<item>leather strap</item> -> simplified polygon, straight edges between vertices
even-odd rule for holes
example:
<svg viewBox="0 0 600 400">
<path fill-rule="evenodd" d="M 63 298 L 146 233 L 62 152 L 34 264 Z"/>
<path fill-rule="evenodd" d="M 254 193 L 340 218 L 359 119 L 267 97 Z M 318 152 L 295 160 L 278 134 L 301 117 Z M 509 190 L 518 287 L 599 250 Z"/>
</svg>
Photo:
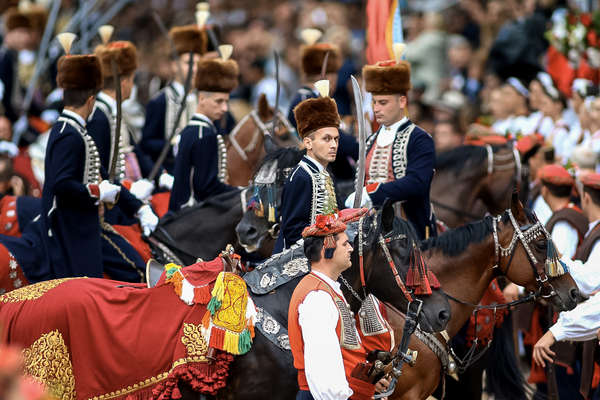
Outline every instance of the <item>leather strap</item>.
<svg viewBox="0 0 600 400">
<path fill-rule="evenodd" d="M 590 391 L 594 372 L 594 355 L 596 348 L 597 340 L 592 340 L 586 341 L 583 343 L 582 358 L 582 367 L 580 387 L 580 393 L 585 399 L 589 398 Z"/>
</svg>

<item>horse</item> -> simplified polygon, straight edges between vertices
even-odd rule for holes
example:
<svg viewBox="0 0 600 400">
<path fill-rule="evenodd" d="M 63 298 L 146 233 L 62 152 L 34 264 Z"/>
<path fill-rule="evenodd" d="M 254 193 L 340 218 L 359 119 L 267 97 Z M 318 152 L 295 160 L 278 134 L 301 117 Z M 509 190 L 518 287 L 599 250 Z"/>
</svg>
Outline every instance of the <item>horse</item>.
<svg viewBox="0 0 600 400">
<path fill-rule="evenodd" d="M 206 343 L 198 330 L 206 306 L 185 304 L 176 293 L 175 284 L 160 284 L 153 288 L 147 288 L 143 285 L 91 278 L 76 278 L 44 282 L 0 296 L 0 321 L 4 326 L 1 337 L 7 342 L 27 347 L 24 353 L 26 369 L 47 384 L 51 392 L 61 398 L 130 396 L 134 398 L 149 398 L 167 390 L 175 396 L 174 385 L 179 384 L 184 398 L 204 398 L 183 383 L 193 381 L 199 387 L 223 380 L 223 365 L 231 362 L 231 356 L 221 351 L 209 355 Z M 412 247 L 412 237 L 405 228 L 394 220 L 393 209 L 389 207 L 364 219 L 365 231 L 364 242 L 379 244 L 364 247 L 364 275 L 366 279 L 365 291 L 399 309 L 406 307 L 408 300 L 394 277 L 407 275 L 404 249 Z M 218 399 L 291 399 L 298 389 L 290 352 L 276 347 L 257 331 L 251 350 L 243 356 L 236 357 L 230 365 L 227 386 L 217 393 Z M 419 296 L 423 303 L 419 321 L 425 331 L 438 331 L 444 328 L 450 316 L 448 299 L 437 289 L 427 296 Z M 253 297 L 254 304 L 267 310 L 282 324 L 287 325 L 288 302 L 299 277 L 267 295 Z M 216 259 L 211 262 L 183 268 L 186 278 L 214 275 L 225 268 L 225 259 Z M 352 286 L 343 290 L 362 291 L 355 255 L 352 267 L 343 274 Z M 94 343 L 104 349 L 100 352 L 87 352 Z M 395 272 L 391 269 L 386 254 L 390 254 Z M 86 317 L 90 310 L 99 318 Z M 201 370 L 208 372 L 209 376 L 199 376 Z M 209 363 L 207 357 L 214 357 L 214 363 Z M 139 338 L 136 332 L 146 332 Z M 156 371 L 167 371 L 156 376 Z M 358 236 L 353 243 L 359 245 Z M 104 371 L 100 376 L 94 371 Z"/>
<path fill-rule="evenodd" d="M 161 261 L 174 261 L 180 264 L 189 265 L 195 262 L 199 258 L 206 260 L 212 259 L 228 244 L 233 244 L 237 252 L 244 250 L 238 245 L 235 227 L 246 213 L 249 201 L 254 192 L 253 187 L 230 191 L 206 200 L 194 206 L 182 209 L 161 219 L 150 240 L 158 254 L 162 253 Z M 274 150 L 270 146 L 271 142 L 269 138 L 265 143 L 268 150 L 257 173 L 264 170 L 271 171 L 271 167 L 275 166 L 273 172 L 275 176 L 273 184 L 278 187 L 282 187 L 284 182 L 292 168 L 301 160 L 303 152 L 295 148 L 278 148 Z M 262 254 L 262 258 L 269 256 Z"/>
<path fill-rule="evenodd" d="M 239 121 L 232 131 L 227 136 L 226 142 L 227 156 L 227 168 L 228 184 L 235 186 L 247 186 L 252 178 L 254 171 L 266 154 L 263 145 L 266 137 L 271 135 L 270 129 L 274 134 L 273 139 L 281 144 L 296 146 L 299 142 L 295 134 L 293 127 L 285 115 L 277 110 L 277 128 L 273 129 L 275 113 L 273 109 L 269 106 L 265 95 L 261 94 L 257 107 Z"/>
<path fill-rule="evenodd" d="M 436 159 L 436 170 L 431 187 L 431 200 L 437 219 L 449 227 L 456 227 L 472 221 L 481 219 L 487 211 L 492 215 L 496 215 L 509 207 L 512 190 L 514 186 L 523 180 L 523 172 L 520 156 L 511 144 L 499 146 L 478 146 L 466 145 L 441 153 Z"/>
<path fill-rule="evenodd" d="M 449 231 L 436 238 L 428 239 L 420 245 L 428 265 L 438 278 L 451 303 L 451 318 L 446 331 L 446 337 L 428 335 L 417 330 L 411 339 L 409 347 L 418 351 L 418 358 L 414 368 L 405 368 L 391 399 L 425 399 L 433 393 L 450 366 L 450 359 L 454 354 L 448 352 L 447 339 L 456 335 L 472 313 L 494 276 L 503 275 L 513 282 L 523 286 L 531 292 L 548 300 L 561 311 L 572 310 L 576 305 L 579 294 L 576 284 L 568 273 L 550 278 L 544 268 L 547 250 L 550 240 L 548 234 L 534 215 L 522 207 L 517 195 L 513 194 L 511 207 L 498 217 L 487 216 L 482 220 Z M 394 327 L 396 338 L 401 338 L 404 319 L 391 313 L 390 324 Z M 455 359 L 460 367 L 465 367 L 459 359 Z"/>
<path fill-rule="evenodd" d="M 388 203 L 374 215 L 366 216 L 360 223 L 363 234 L 355 236 L 353 242 L 352 267 L 342 274 L 342 290 L 352 310 L 356 315 L 362 303 L 355 297 L 359 293 L 364 295 L 371 293 L 385 304 L 390 305 L 389 309 L 406 310 L 408 303 L 397 284 L 386 253 L 389 253 L 404 282 L 407 274 L 411 248 L 417 237 L 409 223 L 394 216 L 393 206 Z M 298 391 L 297 380 L 297 373 L 294 368 L 291 352 L 275 345 L 257 331 L 252 350 L 244 356 L 237 357 L 231 365 L 230 376 L 227 385 L 216 398 L 230 400 L 293 399 Z M 424 302 L 419 318 L 420 328 L 431 333 L 444 329 L 450 316 L 445 297 L 440 290 L 432 290 L 431 296 L 416 296 Z M 298 277 L 265 295 L 252 297 L 255 304 L 267 310 L 282 326 L 286 327 L 288 322 L 288 307 L 293 291 L 302 277 Z M 360 276 L 359 245 L 363 250 L 364 274 L 366 282 L 366 290 L 363 294 Z"/>
</svg>

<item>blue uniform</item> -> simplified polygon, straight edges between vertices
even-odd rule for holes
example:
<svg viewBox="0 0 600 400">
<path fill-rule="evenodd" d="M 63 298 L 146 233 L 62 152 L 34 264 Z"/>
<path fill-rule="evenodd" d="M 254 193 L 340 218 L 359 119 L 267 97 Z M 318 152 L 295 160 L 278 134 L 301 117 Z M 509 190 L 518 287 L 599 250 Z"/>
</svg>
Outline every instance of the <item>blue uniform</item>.
<svg viewBox="0 0 600 400">
<path fill-rule="evenodd" d="M 371 154 L 370 162 L 366 166 L 366 184 L 380 183 L 373 192 L 368 192 L 374 206 L 382 205 L 386 198 L 400 202 L 407 218 L 414 226 L 420 238 L 425 239 L 425 227 L 429 226 L 431 235 L 436 234 L 435 225 L 430 206 L 430 187 L 434 172 L 435 158 L 434 142 L 430 135 L 407 119 L 404 123 L 400 124 L 397 130 L 389 153 L 382 151 L 376 152 L 378 145 L 375 141 L 382 130 L 381 128 L 367 139 L 367 154 Z M 384 166 L 384 170 L 377 176 L 377 165 Z M 387 179 L 390 173 L 394 175 L 394 180 Z"/>
<path fill-rule="evenodd" d="M 176 211 L 186 205 L 190 205 L 235 188 L 224 183 L 226 175 L 226 151 L 223 139 L 212 122 L 202 114 L 194 114 L 188 125 L 182 132 L 175 163 L 174 176 L 174 182 L 170 197 L 169 210 Z"/>
<path fill-rule="evenodd" d="M 109 170 L 112 158 L 113 145 L 116 138 L 115 131 L 116 128 L 113 113 L 116 113 L 111 104 L 115 102 L 102 92 L 98 94 L 94 109 L 88 120 L 87 129 L 89 134 L 94 140 L 99 152 L 102 169 L 105 171 Z M 136 211 L 141 207 L 142 203 L 132 195 L 131 195 L 127 189 L 123 189 L 120 195 L 119 205 L 109 210 L 105 209 L 104 219 L 111 224 L 124 225 L 130 225 L 136 223 L 134 216 Z M 125 170 L 124 146 L 120 145 L 115 176 L 117 181 L 119 181 L 124 178 Z M 138 162 L 146 158 L 143 156 L 138 158 Z M 126 129 L 122 128 L 122 134 L 126 133 Z M 121 139 L 121 144 L 125 141 Z"/>
<path fill-rule="evenodd" d="M 19 117 L 18 112 L 14 107 L 13 103 L 15 90 L 20 90 L 17 80 L 16 74 L 17 72 L 17 62 L 18 54 L 15 50 L 11 50 L 4 47 L 0 51 L 0 81 L 2 81 L 3 86 L 2 104 L 4 108 L 6 117 L 14 123 Z"/>
<path fill-rule="evenodd" d="M 328 214 L 337 211 L 337 204 L 332 181 L 328 173 L 315 161 L 305 156 L 291 174 L 284 186 L 280 211 L 281 219 L 281 228 L 273 253 L 278 253 L 292 245 L 299 240 L 303 229 L 315 222 L 316 214 Z"/>
<path fill-rule="evenodd" d="M 351 164 L 349 159 L 356 161 L 358 158 L 359 146 L 357 141 L 353 136 L 339 130 L 340 137 L 336 160 L 329 165 L 332 173 L 336 180 L 352 180 L 355 176 L 355 169 Z M 303 87 L 298 90 L 289 107 L 288 118 L 293 127 L 297 129 L 297 122 L 294 115 L 293 110 L 300 102 L 310 98 L 317 98 L 319 93 L 308 87 Z M 338 109 L 339 112 L 339 104 Z"/>
</svg>

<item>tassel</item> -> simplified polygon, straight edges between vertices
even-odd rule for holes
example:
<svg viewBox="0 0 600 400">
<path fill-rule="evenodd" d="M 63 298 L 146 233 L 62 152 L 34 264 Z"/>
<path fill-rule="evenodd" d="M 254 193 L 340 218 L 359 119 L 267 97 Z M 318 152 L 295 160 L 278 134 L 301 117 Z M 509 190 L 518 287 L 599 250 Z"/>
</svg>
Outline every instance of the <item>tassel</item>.
<svg viewBox="0 0 600 400">
<path fill-rule="evenodd" d="M 268 222 L 272 223 L 276 222 L 275 217 L 275 208 L 271 205 L 269 205 Z"/>
<path fill-rule="evenodd" d="M 194 303 L 197 304 L 207 304 L 210 302 L 211 298 L 211 294 L 208 285 L 204 286 L 200 287 L 194 288 Z"/>
<path fill-rule="evenodd" d="M 212 297 L 210 301 L 207 306 L 207 309 L 210 310 L 213 316 L 216 312 L 216 311 L 220 309 L 224 295 L 224 278 L 225 274 L 224 272 L 220 272 L 215 283 L 214 287 L 212 291 Z"/>
<path fill-rule="evenodd" d="M 204 328 L 207 329 L 209 328 L 211 319 L 211 315 L 210 311 L 207 310 L 202 319 L 201 323 Z"/>
<path fill-rule="evenodd" d="M 420 283 L 418 278 L 418 274 L 415 259 L 415 249 L 414 244 L 411 250 L 409 262 L 409 268 L 407 272 L 406 282 L 406 286 L 411 289 L 417 287 Z"/>
<path fill-rule="evenodd" d="M 261 202 L 260 200 L 259 205 L 255 212 L 255 215 L 260 218 L 264 217 L 264 207 L 262 201 Z"/>
<path fill-rule="evenodd" d="M 275 221 L 275 211 L 274 190 L 273 185 L 268 185 L 267 188 L 267 198 L 269 211 L 268 212 L 268 222 L 274 223 Z"/>
<path fill-rule="evenodd" d="M 167 280 L 171 278 L 175 272 L 181 269 L 182 267 L 179 265 L 173 263 L 169 263 L 165 265 L 166 274 L 166 278 Z"/>
<path fill-rule="evenodd" d="M 435 274 L 429 268 L 427 271 L 427 275 L 429 282 L 431 288 L 435 289 L 439 289 L 441 286 Z"/>
<path fill-rule="evenodd" d="M 252 343 L 252 339 L 250 333 L 248 329 L 244 329 L 244 331 L 239 335 L 238 350 L 238 354 L 244 354 L 248 352 L 251 348 Z"/>
<path fill-rule="evenodd" d="M 553 278 L 561 276 L 565 274 L 567 269 L 565 264 L 559 259 L 557 250 L 552 240 L 548 240 L 547 254 L 545 264 L 546 273 L 548 277 Z"/>
<path fill-rule="evenodd" d="M 210 341 L 209 346 L 216 349 L 223 350 L 225 339 L 225 331 L 222 329 L 218 329 L 220 328 L 213 327 L 211 330 Z"/>
<path fill-rule="evenodd" d="M 181 297 L 183 281 L 183 275 L 180 273 L 176 273 L 178 274 L 173 274 L 170 278 L 166 279 L 166 282 L 171 283 L 173 284 L 174 290 L 176 294 L 180 297 Z"/>
<path fill-rule="evenodd" d="M 239 354 L 239 335 L 235 333 L 228 330 L 226 330 L 225 333 L 224 337 L 224 341 L 223 350 L 231 354 Z"/>
</svg>

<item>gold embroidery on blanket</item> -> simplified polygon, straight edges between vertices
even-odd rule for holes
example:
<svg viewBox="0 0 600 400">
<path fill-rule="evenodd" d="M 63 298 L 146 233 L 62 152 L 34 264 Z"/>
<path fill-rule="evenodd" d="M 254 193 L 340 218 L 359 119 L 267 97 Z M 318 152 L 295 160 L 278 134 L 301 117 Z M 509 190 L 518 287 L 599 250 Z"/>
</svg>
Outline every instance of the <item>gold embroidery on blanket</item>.
<svg viewBox="0 0 600 400">
<path fill-rule="evenodd" d="M 184 323 L 183 330 L 183 336 L 181 337 L 181 341 L 186 348 L 188 356 L 200 356 L 200 358 L 206 358 L 204 357 L 207 353 L 208 347 L 204 338 L 201 332 L 202 324 L 197 325 L 186 323 Z"/>
<path fill-rule="evenodd" d="M 25 373 L 43 382 L 48 388 L 51 395 L 61 400 L 72 400 L 76 398 L 75 385 L 75 379 L 68 349 L 59 330 L 54 330 L 38 338 L 29 348 L 23 350 L 23 354 L 25 362 Z"/>
<path fill-rule="evenodd" d="M 0 302 L 8 303 L 39 299 L 41 297 L 50 290 L 69 280 L 76 279 L 82 279 L 80 278 L 64 278 L 62 279 L 57 279 L 41 282 L 23 287 L 0 296 Z"/>
</svg>

